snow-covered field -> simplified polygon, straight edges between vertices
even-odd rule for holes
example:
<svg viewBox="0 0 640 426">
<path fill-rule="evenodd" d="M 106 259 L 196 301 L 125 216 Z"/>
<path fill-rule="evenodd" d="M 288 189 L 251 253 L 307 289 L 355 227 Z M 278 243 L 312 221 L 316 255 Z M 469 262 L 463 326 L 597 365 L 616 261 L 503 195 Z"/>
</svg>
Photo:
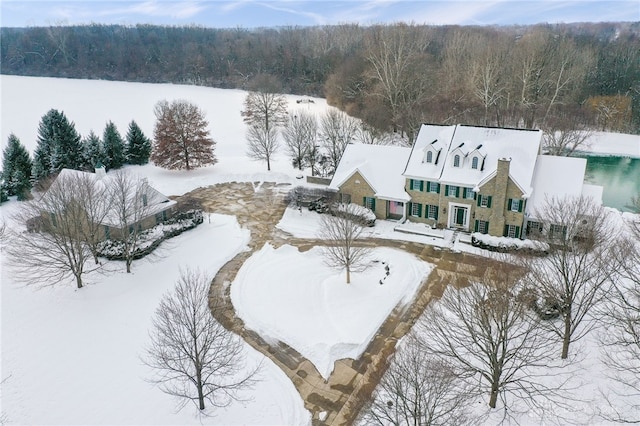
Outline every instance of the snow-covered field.
<svg viewBox="0 0 640 426">
<path fill-rule="evenodd" d="M 69 120 L 74 122 L 77 131 L 84 137 L 92 130 L 101 137 L 106 123 L 110 120 L 114 122 L 122 136 L 126 135 L 129 122 L 134 119 L 147 136 L 152 138 L 155 119 L 153 112 L 154 105 L 161 100 L 185 99 L 196 104 L 205 112 L 211 136 L 217 143 L 215 153 L 219 160 L 218 164 L 187 173 L 166 170 L 149 165 L 135 168 L 136 173 L 148 178 L 151 184 L 167 195 L 180 195 L 198 187 L 222 182 L 260 180 L 284 182 L 294 182 L 297 174 L 284 152 L 277 153 L 271 163 L 272 171 L 267 173 L 266 163 L 249 160 L 246 156 L 246 127 L 240 114 L 247 92 L 239 90 L 227 90 L 184 85 L 134 83 L 0 75 L 1 100 L 0 145 L 4 150 L 9 134 L 14 133 L 31 154 L 36 146 L 38 125 L 43 115 L 52 108 L 63 111 Z M 300 96 L 286 96 L 291 111 L 305 111 L 320 114 L 326 110 L 327 106 L 325 99 L 313 98 L 313 103 L 296 103 Z"/>
<path fill-rule="evenodd" d="M 587 146 L 584 151 L 595 155 L 616 156 L 629 156 L 635 158 L 640 158 L 640 135 L 623 134 L 604 132 L 594 132 L 587 141 Z"/>
<path fill-rule="evenodd" d="M 377 248 L 371 252 L 368 266 L 365 271 L 351 273 L 351 284 L 346 284 L 345 273 L 328 267 L 324 262 L 321 248 L 317 247 L 302 253 L 292 246 L 284 246 L 277 249 L 267 244 L 244 263 L 231 287 L 231 297 L 239 317 L 243 319 L 247 327 L 257 331 L 264 339 L 284 341 L 311 361 L 326 379 L 332 373 L 335 360 L 346 358 L 358 359 L 377 330 L 396 305 L 409 303 L 420 284 L 430 272 L 432 266 L 403 251 L 385 248 Z M 387 275 L 385 266 L 390 267 Z"/>
<path fill-rule="evenodd" d="M 293 385 L 283 372 L 261 354 L 246 345 L 249 364 L 262 363 L 259 384 L 242 394 L 244 401 L 215 411 L 212 418 L 200 418 L 192 405 L 176 413 L 176 401 L 146 381 L 150 373 L 140 359 L 148 338 L 147 334 L 153 313 L 162 295 L 174 286 L 181 266 L 201 267 L 213 275 L 226 261 L 245 248 L 249 237 L 248 232 L 239 227 L 234 217 L 213 215 L 211 220 L 161 246 L 161 256 L 134 262 L 132 274 L 127 275 L 117 262 L 111 262 L 118 270 L 107 276 L 97 275 L 88 277 L 91 285 L 77 291 L 71 283 L 41 290 L 15 282 L 5 254 L 1 255 L 2 359 L 2 419 L 9 424 L 247 424 L 299 425 L 310 423 L 310 415 Z M 153 185 L 168 195 L 179 195 L 201 186 L 230 181 L 259 181 L 294 182 L 297 174 L 284 155 L 276 156 L 270 174 L 263 163 L 250 161 L 245 155 L 245 129 L 240 113 L 246 92 L 185 86 L 4 76 L 0 77 L 2 106 L 1 115 L 2 148 L 10 133 L 15 133 L 30 152 L 34 150 L 39 119 L 51 108 L 62 109 L 83 136 L 92 129 L 100 135 L 107 120 L 112 120 L 124 136 L 130 120 L 134 119 L 148 136 L 153 136 L 153 105 L 160 99 L 188 99 L 206 110 L 212 136 L 217 142 L 218 165 L 189 172 L 165 171 L 152 165 L 127 167 L 132 172 L 148 178 Z M 297 97 L 290 96 L 291 107 L 320 112 L 327 107 L 323 99 L 315 99 L 313 104 L 296 104 Z M 9 217 L 19 203 L 13 200 L 0 206 L 0 215 L 9 228 L 15 228 Z"/>
<path fill-rule="evenodd" d="M 144 380 L 152 375 L 141 360 L 148 337 L 152 316 L 163 294 L 173 287 L 178 277 L 180 267 L 188 266 L 201 268 L 212 275 L 229 259 L 246 248 L 250 232 L 241 228 L 233 216 L 212 215 L 210 221 L 177 237 L 154 258 L 146 258 L 134 263 L 132 274 L 125 274 L 123 264 L 111 262 L 118 269 L 107 276 L 88 276 L 89 286 L 77 291 L 71 284 L 37 290 L 12 281 L 11 270 L 3 256 L 2 281 L 2 380 L 2 409 L 8 424 L 223 424 L 307 424 L 310 417 L 291 382 L 282 371 L 262 355 L 246 344 L 245 351 L 250 365 L 262 363 L 261 380 L 253 389 L 245 391 L 242 396 L 247 402 L 237 402 L 224 409 L 214 410 L 212 418 L 200 418 L 192 404 L 177 413 L 175 400 Z M 10 203 L 1 210 L 5 216 L 16 203 Z"/>
</svg>

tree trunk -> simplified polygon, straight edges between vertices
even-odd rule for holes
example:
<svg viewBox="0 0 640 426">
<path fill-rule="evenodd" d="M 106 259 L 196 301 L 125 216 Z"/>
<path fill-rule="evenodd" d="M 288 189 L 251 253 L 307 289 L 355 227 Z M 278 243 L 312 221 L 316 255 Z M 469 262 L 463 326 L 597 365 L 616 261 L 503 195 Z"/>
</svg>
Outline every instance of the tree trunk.
<svg viewBox="0 0 640 426">
<path fill-rule="evenodd" d="M 571 314 L 570 312 L 564 316 L 564 325 L 563 343 L 561 359 L 567 359 L 570 344 L 571 330 Z"/>
<path fill-rule="evenodd" d="M 492 383 L 491 393 L 490 398 L 489 404 L 490 408 L 496 408 L 497 401 L 498 395 L 498 388 L 497 383 Z"/>
<path fill-rule="evenodd" d="M 266 159 L 267 161 L 267 165 L 268 171 L 272 170 L 270 168 L 270 156 L 267 155 Z"/>
<path fill-rule="evenodd" d="M 204 398 L 203 393 L 201 380 L 200 375 L 199 373 L 197 379 L 198 380 L 197 384 L 199 407 L 200 410 L 204 410 L 205 408 Z"/>
<path fill-rule="evenodd" d="M 83 287 L 82 279 L 80 274 L 79 274 L 75 276 L 77 285 L 78 290 L 79 289 Z"/>
<path fill-rule="evenodd" d="M 131 266 L 132 260 L 129 258 L 127 258 L 126 261 L 126 271 L 127 273 L 131 273 Z"/>
<path fill-rule="evenodd" d="M 349 284 L 350 284 L 350 269 L 347 265 L 346 272 L 346 283 Z"/>
</svg>

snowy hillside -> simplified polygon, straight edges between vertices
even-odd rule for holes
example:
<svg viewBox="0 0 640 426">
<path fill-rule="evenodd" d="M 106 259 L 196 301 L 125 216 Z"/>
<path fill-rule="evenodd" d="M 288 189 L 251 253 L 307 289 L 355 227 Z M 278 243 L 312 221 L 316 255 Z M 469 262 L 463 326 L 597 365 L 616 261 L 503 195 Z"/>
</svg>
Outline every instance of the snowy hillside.
<svg viewBox="0 0 640 426">
<path fill-rule="evenodd" d="M 1 103 L 0 145 L 4 150 L 9 134 L 14 133 L 31 154 L 36 146 L 38 125 L 43 115 L 53 108 L 63 111 L 69 120 L 74 122 L 77 131 L 83 136 L 88 134 L 91 129 L 100 137 L 108 120 L 113 121 L 121 134 L 125 135 L 130 121 L 134 119 L 146 135 L 151 138 L 155 121 L 153 110 L 155 104 L 161 100 L 185 99 L 198 105 L 206 114 L 212 138 L 217 142 L 216 151 L 219 163 L 187 174 L 165 170 L 151 166 L 136 168 L 136 172 L 149 178 L 150 182 L 166 195 L 179 195 L 200 186 L 229 181 L 263 180 L 292 182 L 296 174 L 284 152 L 279 152 L 272 161 L 272 172 L 268 173 L 263 162 L 250 161 L 246 156 L 245 125 L 240 114 L 247 92 L 238 90 L 227 90 L 184 85 L 135 83 L 28 77 L 0 75 Z M 300 110 L 321 114 L 326 110 L 327 106 L 325 99 L 313 98 L 313 102 L 296 103 L 302 97 L 289 95 L 289 108 L 293 112 Z"/>
</svg>

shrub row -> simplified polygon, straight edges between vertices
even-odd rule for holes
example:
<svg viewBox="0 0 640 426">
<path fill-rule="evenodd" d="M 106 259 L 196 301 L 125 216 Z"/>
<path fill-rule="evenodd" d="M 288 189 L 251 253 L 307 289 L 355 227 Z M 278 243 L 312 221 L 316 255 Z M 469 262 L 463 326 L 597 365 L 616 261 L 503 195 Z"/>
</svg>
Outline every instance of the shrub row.
<svg viewBox="0 0 640 426">
<path fill-rule="evenodd" d="M 201 210 L 191 210 L 189 211 L 176 213 L 174 216 L 164 222 L 144 231 L 137 235 L 138 241 L 137 247 L 133 254 L 133 259 L 139 259 L 144 257 L 151 253 L 165 240 L 177 236 L 186 231 L 196 227 L 203 222 L 203 214 Z M 120 240 L 112 240 L 108 239 L 100 243 L 98 247 L 98 255 L 111 260 L 124 260 L 124 242 Z"/>
</svg>

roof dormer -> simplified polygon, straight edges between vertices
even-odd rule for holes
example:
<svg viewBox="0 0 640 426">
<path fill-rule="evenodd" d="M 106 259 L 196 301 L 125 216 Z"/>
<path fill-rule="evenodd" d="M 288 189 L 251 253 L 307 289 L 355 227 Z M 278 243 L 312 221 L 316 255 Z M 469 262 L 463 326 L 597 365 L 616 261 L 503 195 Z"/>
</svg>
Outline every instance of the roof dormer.
<svg viewBox="0 0 640 426">
<path fill-rule="evenodd" d="M 461 143 L 459 146 L 452 150 L 451 155 L 451 165 L 456 168 L 463 167 L 465 158 L 467 157 L 467 150 L 465 146 L 465 143 Z"/>
<path fill-rule="evenodd" d="M 484 170 L 484 166 L 486 157 L 486 151 L 480 143 L 469 155 L 470 161 L 470 165 L 471 169 L 481 170 L 480 171 Z"/>
<path fill-rule="evenodd" d="M 439 160 L 443 145 L 436 139 L 424 148 L 424 152 L 423 163 L 425 163 L 437 165 Z"/>
</svg>

